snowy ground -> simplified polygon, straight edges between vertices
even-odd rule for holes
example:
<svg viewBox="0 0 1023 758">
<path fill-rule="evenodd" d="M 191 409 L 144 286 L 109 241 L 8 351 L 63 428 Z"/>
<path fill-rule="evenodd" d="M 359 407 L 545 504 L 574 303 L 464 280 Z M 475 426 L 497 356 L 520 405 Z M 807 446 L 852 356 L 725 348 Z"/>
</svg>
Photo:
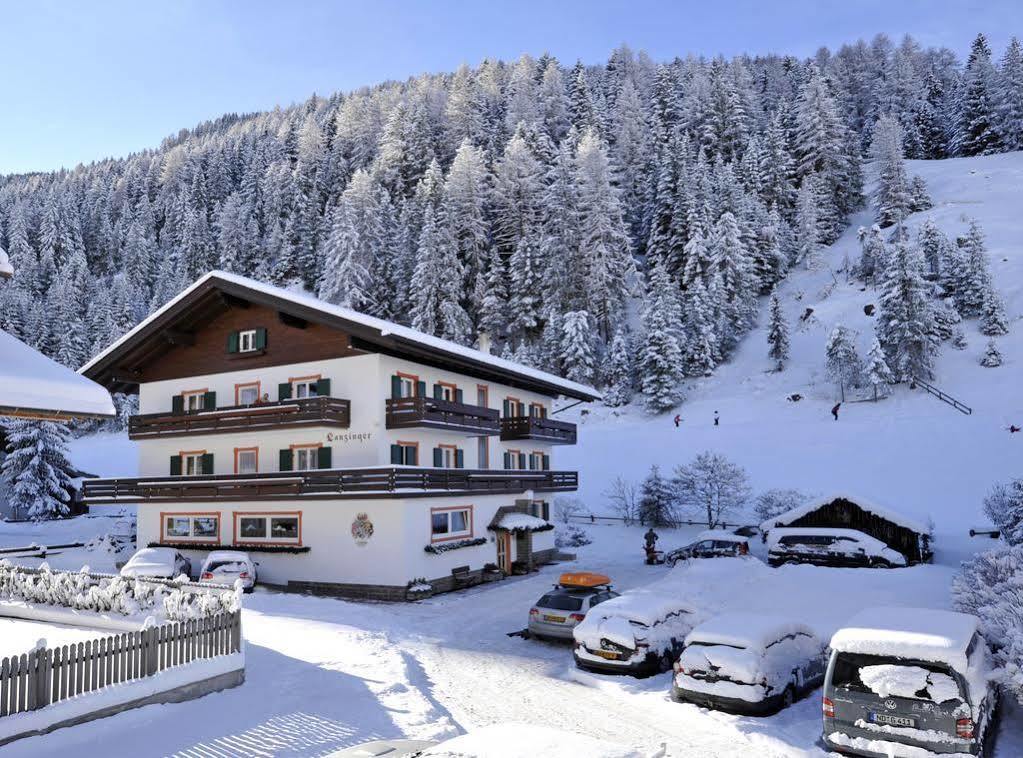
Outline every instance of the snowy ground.
<svg viewBox="0 0 1023 758">
<path fill-rule="evenodd" d="M 1007 432 L 1010 422 L 1023 427 L 1023 228 L 1019 216 L 1019 188 L 1023 183 L 1023 152 L 997 156 L 909 163 L 909 171 L 924 177 L 936 207 L 909 219 L 910 234 L 928 217 L 953 239 L 968 229 L 963 214 L 977 218 L 984 227 L 995 286 L 1005 299 L 1011 333 L 997 340 L 1006 363 L 994 370 L 977 365 L 988 339 L 980 335 L 975 320 L 962 324 L 970 346 L 959 352 L 946 343 L 932 383 L 974 408 L 970 417 L 922 392 L 900 386 L 883 402 L 847 402 L 835 423 L 830 414 L 839 390 L 824 377 L 824 345 L 831 330 L 839 323 L 858 332 L 858 350 L 863 357 L 873 336 L 876 318 L 864 315 L 863 306 L 878 303 L 878 293 L 837 273 L 847 253 L 852 262 L 859 256 L 856 228 L 873 222 L 869 210 L 857 215 L 839 241 L 826 252 L 822 266 L 816 271 L 796 270 L 778 288 L 790 327 L 792 357 L 786 370 L 775 374 L 766 355 L 766 298 L 760 324 L 743 342 L 730 363 L 720 366 L 713 377 L 689 382 L 686 399 L 677 409 L 683 420 L 679 429 L 672 424 L 673 411 L 653 418 L 638 407 L 573 409 L 557 417 L 580 422 L 578 446 L 558 449 L 555 466 L 581 472 L 579 497 L 596 513 L 610 513 L 603 491 L 615 473 L 638 482 L 655 462 L 666 472 L 707 449 L 723 453 L 747 469 L 757 490 L 781 486 L 821 494 L 839 491 L 861 496 L 923 520 L 933 517 L 939 532 L 961 533 L 982 522 L 981 501 L 993 483 L 1020 475 L 1023 435 Z M 798 319 L 807 307 L 815 309 L 805 324 Z M 793 392 L 805 396 L 799 403 L 785 400 Z M 721 426 L 713 427 L 713 412 L 720 411 Z"/>
<path fill-rule="evenodd" d="M 0 658 L 18 655 L 31 651 L 40 639 L 45 639 L 48 647 L 57 647 L 70 643 L 82 642 L 107 636 L 109 632 L 82 627 L 45 623 L 20 619 L 0 618 Z"/>
<path fill-rule="evenodd" d="M 74 751 L 111 756 L 311 756 L 376 737 L 442 738 L 507 720 L 560 727 L 648 751 L 667 743 L 670 756 L 819 756 L 820 705 L 817 693 L 777 716 L 763 719 L 728 716 L 668 700 L 669 674 L 639 680 L 583 673 L 574 669 L 569 646 L 506 636 L 525 626 L 528 607 L 565 569 L 582 568 L 609 572 L 620 590 L 639 586 L 663 576 L 669 569 L 643 565 L 641 528 L 586 526 L 595 543 L 580 549 L 577 562 L 412 605 L 360 603 L 259 591 L 247 597 L 244 618 L 248 674 L 245 686 L 188 703 L 149 707 L 7 746 L 5 756 L 58 756 Z M 794 566 L 772 569 L 754 560 L 737 570 L 738 561 L 702 561 L 686 594 L 702 613 L 739 609 L 772 611 L 806 621 L 824 637 L 864 605 L 885 604 L 948 607 L 948 583 L 970 543 L 940 545 L 937 564 L 897 570 L 840 569 Z M 1023 721 L 1016 714 L 1003 725 L 997 757 L 1023 754 Z M 697 529 L 663 533 L 663 546 L 682 545 Z"/>
</svg>

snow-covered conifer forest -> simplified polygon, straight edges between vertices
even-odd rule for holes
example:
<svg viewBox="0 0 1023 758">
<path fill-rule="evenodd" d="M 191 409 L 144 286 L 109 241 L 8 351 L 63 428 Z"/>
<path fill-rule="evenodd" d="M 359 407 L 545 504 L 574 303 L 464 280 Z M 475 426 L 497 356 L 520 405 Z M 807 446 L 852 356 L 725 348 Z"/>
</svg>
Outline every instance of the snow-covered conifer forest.
<svg viewBox="0 0 1023 758">
<path fill-rule="evenodd" d="M 601 66 L 525 56 L 321 97 L 264 113 L 230 114 L 169 137 L 156 149 L 59 172 L 0 177 L 0 242 L 20 274 L 0 289 L 0 327 L 74 368 L 203 273 L 218 268 L 312 291 L 325 299 L 470 345 L 485 331 L 497 350 L 518 360 L 610 389 L 610 402 L 625 402 L 634 387 L 656 411 L 680 400 L 677 378 L 712 373 L 754 324 L 758 301 L 793 267 L 817 267 L 822 250 L 839 236 L 851 212 L 863 205 L 862 160 L 878 163 L 877 220 L 883 228 L 929 202 L 925 185 L 907 174 L 903 159 L 991 154 L 1023 148 L 1023 47 L 1015 40 L 1004 50 L 992 51 L 981 34 L 963 63 L 948 49 L 924 48 L 912 39 L 856 41 L 806 60 L 776 55 L 658 61 L 622 46 Z M 929 372 L 930 360 L 921 276 L 940 271 L 962 314 L 983 315 L 990 335 L 1006 328 L 1000 302 L 970 245 L 954 250 L 938 237 L 892 241 L 868 234 L 858 275 L 882 289 L 881 307 L 894 316 L 879 337 L 896 378 Z M 772 357 L 781 366 L 785 351 L 776 346 Z"/>
</svg>

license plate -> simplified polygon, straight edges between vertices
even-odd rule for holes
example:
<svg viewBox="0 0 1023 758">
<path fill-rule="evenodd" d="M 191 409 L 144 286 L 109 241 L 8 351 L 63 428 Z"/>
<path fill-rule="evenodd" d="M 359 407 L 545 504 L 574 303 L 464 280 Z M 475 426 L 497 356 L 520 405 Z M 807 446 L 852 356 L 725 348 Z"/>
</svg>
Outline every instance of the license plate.
<svg viewBox="0 0 1023 758">
<path fill-rule="evenodd" d="M 560 616 L 544 615 L 544 621 L 558 623 L 563 623 L 566 621 L 566 617 Z"/>
<path fill-rule="evenodd" d="M 869 714 L 871 722 L 893 726 L 915 728 L 916 724 L 916 720 L 912 718 L 881 713 L 872 713 Z"/>
<path fill-rule="evenodd" d="M 616 660 L 619 658 L 619 654 L 617 652 L 602 650 L 596 650 L 596 654 L 601 657 L 610 660 Z"/>
</svg>

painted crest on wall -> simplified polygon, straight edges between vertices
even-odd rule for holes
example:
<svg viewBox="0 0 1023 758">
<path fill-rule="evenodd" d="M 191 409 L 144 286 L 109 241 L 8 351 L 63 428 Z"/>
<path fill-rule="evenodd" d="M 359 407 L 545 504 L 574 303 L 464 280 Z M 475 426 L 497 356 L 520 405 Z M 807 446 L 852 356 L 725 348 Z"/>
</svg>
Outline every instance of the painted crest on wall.
<svg viewBox="0 0 1023 758">
<path fill-rule="evenodd" d="M 374 532 L 374 527 L 372 522 L 366 513 L 358 513 L 353 521 L 351 525 L 351 533 L 356 544 L 361 546 L 367 544 Z"/>
</svg>

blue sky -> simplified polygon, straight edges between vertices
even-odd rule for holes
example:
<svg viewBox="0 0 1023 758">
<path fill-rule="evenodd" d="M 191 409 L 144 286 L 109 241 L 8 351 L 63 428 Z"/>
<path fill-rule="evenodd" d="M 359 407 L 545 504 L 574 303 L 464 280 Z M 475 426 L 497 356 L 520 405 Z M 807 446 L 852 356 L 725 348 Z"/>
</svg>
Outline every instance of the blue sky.
<svg viewBox="0 0 1023 758">
<path fill-rule="evenodd" d="M 831 47 L 882 31 L 896 38 L 909 31 L 925 45 L 945 45 L 963 53 L 976 31 L 985 31 L 999 56 L 1010 34 L 1023 35 L 1023 3 L 1013 0 L 942 2 L 938 0 L 839 0 L 655 2 L 651 0 L 479 0 L 363 1 L 166 0 L 159 2 L 0 0 L 0 173 L 53 169 L 155 146 L 165 136 L 223 113 L 261 110 L 302 100 L 314 92 L 323 94 L 419 73 L 447 70 L 488 57 L 511 59 L 525 51 L 537 55 L 547 50 L 564 62 L 602 62 L 620 42 L 649 52 L 656 61 L 692 53 L 784 52 L 806 57 L 823 44 Z"/>
</svg>

